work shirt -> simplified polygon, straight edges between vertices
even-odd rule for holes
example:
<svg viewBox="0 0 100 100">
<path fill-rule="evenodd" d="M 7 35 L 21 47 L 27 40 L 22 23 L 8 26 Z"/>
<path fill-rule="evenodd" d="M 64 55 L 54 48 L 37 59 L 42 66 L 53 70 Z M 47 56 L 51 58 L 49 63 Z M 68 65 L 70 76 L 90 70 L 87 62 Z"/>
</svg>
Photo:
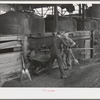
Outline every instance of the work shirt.
<svg viewBox="0 0 100 100">
<path fill-rule="evenodd" d="M 61 52 L 62 47 L 61 46 L 62 42 L 60 38 L 58 36 L 54 36 L 53 38 L 53 42 L 52 40 L 53 44 L 52 47 L 53 45 L 52 49 L 53 53 L 58 54 L 56 53 Z"/>
<path fill-rule="evenodd" d="M 69 38 L 67 33 L 60 35 L 57 36 L 60 38 L 61 38 L 62 42 L 66 42 L 64 44 L 64 46 L 69 47 L 73 47 L 76 43 L 70 38 Z"/>
</svg>

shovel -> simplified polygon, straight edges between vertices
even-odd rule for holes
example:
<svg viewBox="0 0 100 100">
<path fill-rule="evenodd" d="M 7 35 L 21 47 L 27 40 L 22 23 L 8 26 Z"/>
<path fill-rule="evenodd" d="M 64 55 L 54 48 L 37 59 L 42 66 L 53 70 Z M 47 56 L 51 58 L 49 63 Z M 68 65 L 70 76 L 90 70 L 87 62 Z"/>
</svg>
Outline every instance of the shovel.
<svg viewBox="0 0 100 100">
<path fill-rule="evenodd" d="M 74 63 L 78 65 L 79 63 L 79 62 L 75 57 L 71 49 L 69 47 L 69 50 L 73 58 Z"/>
<path fill-rule="evenodd" d="M 21 80 L 24 80 L 29 79 L 31 81 L 32 80 L 28 69 L 26 68 L 24 58 L 22 54 L 22 71 Z"/>
</svg>

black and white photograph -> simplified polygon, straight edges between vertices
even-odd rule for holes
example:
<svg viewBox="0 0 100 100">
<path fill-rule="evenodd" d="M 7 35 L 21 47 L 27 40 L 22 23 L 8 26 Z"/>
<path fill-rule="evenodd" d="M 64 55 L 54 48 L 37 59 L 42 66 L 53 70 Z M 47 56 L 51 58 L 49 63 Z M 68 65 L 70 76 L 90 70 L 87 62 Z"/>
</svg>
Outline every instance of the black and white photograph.
<svg viewBox="0 0 100 100">
<path fill-rule="evenodd" d="M 0 87 L 2 88 L 11 87 L 9 88 L 16 87 L 20 88 L 22 87 L 26 88 L 27 87 L 38 88 L 36 87 L 59 88 L 99 88 L 100 86 L 100 29 L 100 4 L 91 3 L 79 3 L 75 2 L 71 3 L 45 3 L 39 4 L 34 3 L 30 4 L 24 3 L 15 3 L 11 2 L 13 3 L 8 3 L 0 4 Z M 55 92 L 55 89 L 48 90 L 44 88 L 42 91 L 45 92 Z"/>
<path fill-rule="evenodd" d="M 3 87 L 59 87 L 63 87 L 67 88 L 72 87 L 91 87 L 93 88 L 100 87 L 100 4 L 84 3 L 78 3 L 50 4 L 23 4 L 8 3 L 6 4 L 0 4 L 0 86 Z"/>
<path fill-rule="evenodd" d="M 19 99 L 77 99 L 99 99 L 100 97 L 99 92 L 100 94 L 100 2 L 87 1 L 80 2 L 81 0 L 76 2 L 76 1 L 54 0 L 54 1 L 44 1 L 33 0 L 34 2 L 30 1 L 20 2 L 21 1 L 15 2 L 12 0 L 12 2 L 4 2 L 0 1 L 0 99 L 14 99 L 12 98 Z"/>
</svg>

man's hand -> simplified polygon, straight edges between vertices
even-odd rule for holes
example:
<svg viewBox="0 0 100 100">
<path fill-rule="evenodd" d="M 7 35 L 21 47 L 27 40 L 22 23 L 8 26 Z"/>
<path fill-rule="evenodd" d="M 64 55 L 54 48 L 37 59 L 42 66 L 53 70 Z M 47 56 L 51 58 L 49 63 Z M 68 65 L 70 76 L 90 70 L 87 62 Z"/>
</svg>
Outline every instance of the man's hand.
<svg viewBox="0 0 100 100">
<path fill-rule="evenodd" d="M 72 48 L 78 48 L 78 45 L 75 43 L 74 47 L 73 45 Z"/>
</svg>

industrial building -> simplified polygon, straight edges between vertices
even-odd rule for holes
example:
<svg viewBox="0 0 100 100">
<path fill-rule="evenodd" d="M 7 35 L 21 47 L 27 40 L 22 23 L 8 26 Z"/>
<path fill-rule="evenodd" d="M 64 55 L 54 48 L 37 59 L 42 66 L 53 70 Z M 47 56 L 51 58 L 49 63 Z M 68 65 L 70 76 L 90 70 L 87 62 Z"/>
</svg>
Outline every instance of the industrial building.
<svg viewBox="0 0 100 100">
<path fill-rule="evenodd" d="M 3 87 L 100 87 L 100 67 L 99 69 L 100 63 L 100 9 L 100 4 L 0 4 L 0 86 Z M 75 57 L 79 62 L 79 64 L 74 64 L 72 61 L 72 68 L 69 72 L 69 70 L 65 71 L 68 75 L 65 79 L 61 79 L 60 76 L 57 60 L 54 61 L 52 69 L 49 68 L 50 56 L 50 49 L 53 43 L 53 33 L 57 33 L 58 32 L 64 33 L 62 32 L 68 33 L 68 35 L 76 44 L 76 46 L 72 48 L 72 51 Z"/>
</svg>

